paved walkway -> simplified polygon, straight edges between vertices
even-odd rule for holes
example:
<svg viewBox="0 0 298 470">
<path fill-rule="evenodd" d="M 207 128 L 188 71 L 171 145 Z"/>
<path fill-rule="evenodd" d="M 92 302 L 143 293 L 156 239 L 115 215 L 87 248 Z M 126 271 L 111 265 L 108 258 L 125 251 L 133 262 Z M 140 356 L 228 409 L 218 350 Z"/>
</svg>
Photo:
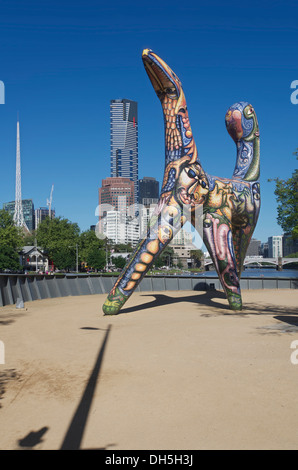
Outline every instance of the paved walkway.
<svg viewBox="0 0 298 470">
<path fill-rule="evenodd" d="M 100 295 L 61 298 L 25 303 L 25 310 L 9 306 L 0 308 L 0 339 L 5 347 L 5 364 L 0 364 L 0 449 L 107 449 L 111 450 L 140 449 L 298 449 L 298 365 L 290 361 L 298 357 L 290 346 L 298 337 L 298 292 L 294 290 L 264 290 L 243 292 L 245 308 L 242 313 L 236 314 L 227 309 L 227 301 L 220 292 L 209 293 L 199 292 L 134 293 L 117 317 L 102 316 L 101 308 L 106 296 Z"/>
</svg>

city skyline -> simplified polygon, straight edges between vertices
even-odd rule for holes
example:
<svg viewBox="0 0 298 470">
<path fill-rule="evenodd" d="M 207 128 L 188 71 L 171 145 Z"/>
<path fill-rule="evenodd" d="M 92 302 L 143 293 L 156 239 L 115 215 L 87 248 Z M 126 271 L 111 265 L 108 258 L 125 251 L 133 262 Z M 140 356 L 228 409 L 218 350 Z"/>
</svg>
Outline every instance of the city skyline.
<svg viewBox="0 0 298 470">
<path fill-rule="evenodd" d="M 74 3 L 70 15 L 67 3 L 30 1 L 26 6 L 15 0 L 1 7 L 1 44 L 2 66 L 0 80 L 5 84 L 5 104 L 0 105 L 0 153 L 5 176 L 0 186 L 0 203 L 14 200 L 15 164 L 15 125 L 19 111 L 22 130 L 22 199 L 33 199 L 36 208 L 45 206 L 54 182 L 55 188 L 53 203 L 57 214 L 74 222 L 84 231 L 97 222 L 96 212 L 99 182 L 110 175 L 110 151 L 109 114 L 110 99 L 127 96 L 138 103 L 139 143 L 139 179 L 149 175 L 162 183 L 164 152 L 162 112 L 143 68 L 141 57 L 143 48 L 150 47 L 163 57 L 178 73 L 183 82 L 189 105 L 189 112 L 201 162 L 208 173 L 230 177 L 233 171 L 236 155 L 235 148 L 225 129 L 224 118 L 227 107 L 239 100 L 249 100 L 255 107 L 260 124 L 261 140 L 261 213 L 254 237 L 263 241 L 274 235 L 284 233 L 277 223 L 276 200 L 274 194 L 275 185 L 267 180 L 271 178 L 289 179 L 297 164 L 292 154 L 298 146 L 297 139 L 298 106 L 291 102 L 291 83 L 298 78 L 296 55 L 298 6 L 292 2 L 254 3 L 258 16 L 247 15 L 246 7 L 233 2 L 223 5 L 219 2 L 189 2 L 187 8 L 177 5 L 169 10 L 166 5 L 144 6 L 133 2 L 129 5 L 97 6 L 91 1 Z"/>
</svg>

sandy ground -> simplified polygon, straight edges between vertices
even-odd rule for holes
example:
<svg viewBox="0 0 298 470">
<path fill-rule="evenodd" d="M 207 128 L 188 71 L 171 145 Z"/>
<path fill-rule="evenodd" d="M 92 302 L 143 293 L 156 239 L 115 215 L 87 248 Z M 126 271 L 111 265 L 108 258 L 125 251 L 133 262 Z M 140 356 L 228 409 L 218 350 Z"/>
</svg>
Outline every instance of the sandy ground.
<svg viewBox="0 0 298 470">
<path fill-rule="evenodd" d="M 243 291 L 245 308 L 242 313 L 235 314 L 227 308 L 227 302 L 221 292 L 208 293 L 198 292 L 134 293 L 118 316 L 103 316 L 101 308 L 106 296 L 100 295 L 60 298 L 26 303 L 24 310 L 9 306 L 0 308 L 0 339 L 5 347 L 5 364 L 0 364 L 0 449 L 87 449 L 132 450 L 269 449 L 298 449 L 298 364 L 290 360 L 298 357 L 291 347 L 293 341 L 298 340 L 298 291 L 292 290 Z"/>
</svg>

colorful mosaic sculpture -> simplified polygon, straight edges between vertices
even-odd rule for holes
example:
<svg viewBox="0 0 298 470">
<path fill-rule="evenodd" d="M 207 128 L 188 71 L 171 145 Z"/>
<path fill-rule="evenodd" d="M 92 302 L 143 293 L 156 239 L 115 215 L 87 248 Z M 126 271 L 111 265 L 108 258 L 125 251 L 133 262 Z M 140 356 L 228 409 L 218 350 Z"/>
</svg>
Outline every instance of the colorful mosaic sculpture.
<svg viewBox="0 0 298 470">
<path fill-rule="evenodd" d="M 236 144 L 237 152 L 236 165 L 231 179 L 211 176 L 204 171 L 200 162 L 189 119 L 186 101 L 180 80 L 164 61 L 151 50 L 145 49 L 142 56 L 145 68 L 155 91 L 162 104 L 165 126 L 165 172 L 159 202 L 151 219 L 146 236 L 142 239 L 114 285 L 103 306 L 104 315 L 117 314 L 157 258 L 188 219 L 196 227 L 195 213 L 198 206 L 203 205 L 203 215 L 201 219 L 203 234 L 203 240 L 209 252 L 230 306 L 234 310 L 242 310 L 242 303 L 240 285 L 240 278 L 247 249 L 258 219 L 260 207 L 259 160 L 259 132 L 257 119 L 254 109 L 249 103 L 243 102 L 236 103 L 228 109 L 225 119 L 227 129 Z"/>
</svg>

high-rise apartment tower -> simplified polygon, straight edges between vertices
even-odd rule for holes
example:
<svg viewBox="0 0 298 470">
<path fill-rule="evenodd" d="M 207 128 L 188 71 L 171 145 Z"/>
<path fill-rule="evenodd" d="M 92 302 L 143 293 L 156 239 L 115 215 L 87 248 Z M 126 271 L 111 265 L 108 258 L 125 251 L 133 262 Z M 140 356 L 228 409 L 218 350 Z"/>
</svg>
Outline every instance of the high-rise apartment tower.
<svg viewBox="0 0 298 470">
<path fill-rule="evenodd" d="M 126 99 L 115 99 L 110 101 L 110 135 L 111 169 L 111 177 L 121 177 L 128 178 L 134 182 L 134 202 L 137 203 L 139 194 L 138 181 L 138 115 L 137 102 Z"/>
</svg>

